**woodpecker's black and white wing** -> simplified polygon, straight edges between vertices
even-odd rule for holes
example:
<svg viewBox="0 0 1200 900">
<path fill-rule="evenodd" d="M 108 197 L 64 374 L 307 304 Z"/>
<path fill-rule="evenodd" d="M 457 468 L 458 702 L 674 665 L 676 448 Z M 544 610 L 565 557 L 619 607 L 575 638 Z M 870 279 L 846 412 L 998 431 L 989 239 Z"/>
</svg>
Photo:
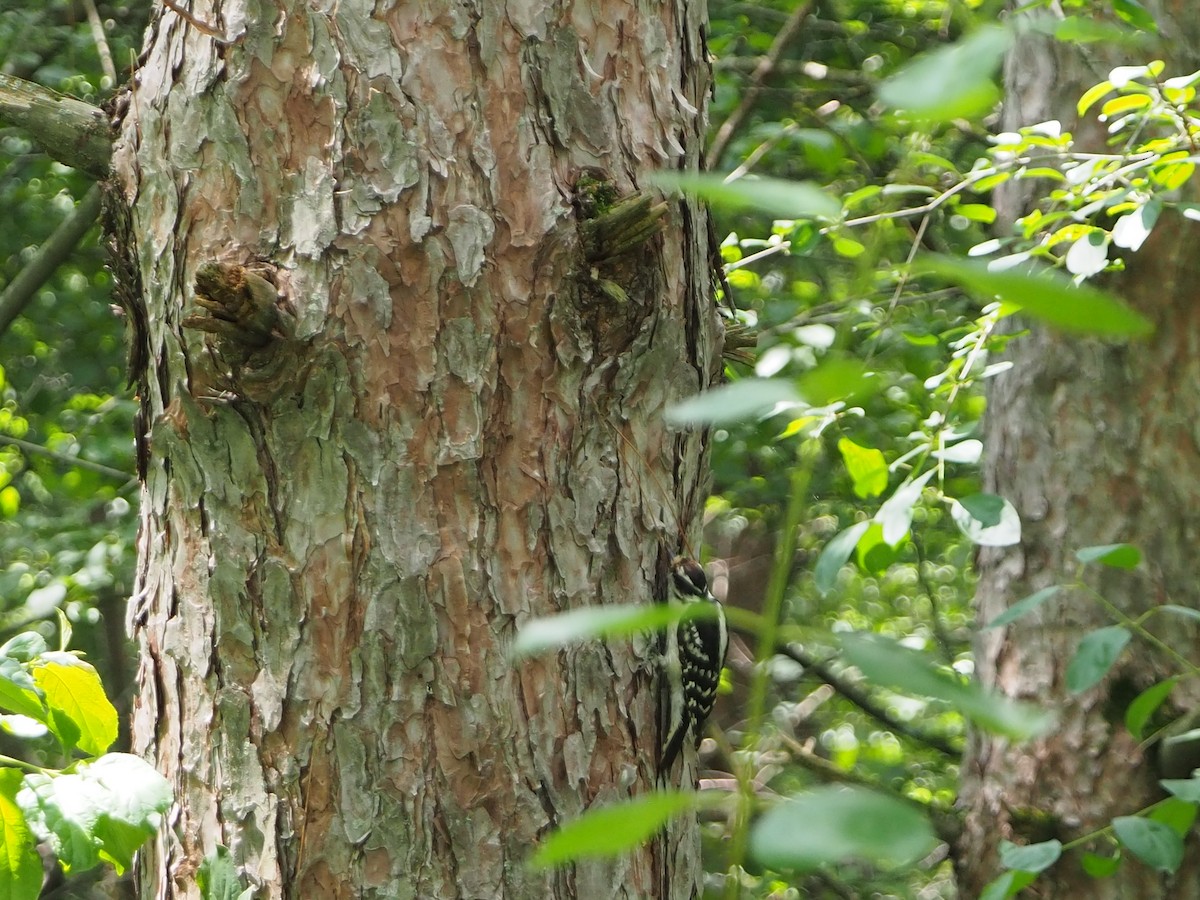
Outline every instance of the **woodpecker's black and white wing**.
<svg viewBox="0 0 1200 900">
<path fill-rule="evenodd" d="M 703 726 L 714 706 L 728 644 L 728 633 L 723 607 L 709 590 L 703 568 L 694 560 L 678 556 L 671 565 L 671 586 L 672 602 L 685 604 L 712 603 L 713 615 L 681 621 L 676 629 L 668 633 L 666 643 L 667 725 L 659 763 L 660 775 L 671 768 L 689 735 L 698 747 L 703 736 Z"/>
</svg>

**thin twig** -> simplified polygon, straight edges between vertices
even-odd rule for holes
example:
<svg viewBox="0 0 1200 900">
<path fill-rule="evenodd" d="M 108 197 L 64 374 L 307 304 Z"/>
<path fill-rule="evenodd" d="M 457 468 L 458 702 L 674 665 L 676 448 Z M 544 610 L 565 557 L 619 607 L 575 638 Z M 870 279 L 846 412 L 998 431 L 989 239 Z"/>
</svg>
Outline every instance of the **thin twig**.
<svg viewBox="0 0 1200 900">
<path fill-rule="evenodd" d="M 112 86 L 117 85 L 117 76 L 110 48 L 106 37 L 103 23 L 93 0 L 83 0 L 84 6 L 92 34 L 93 40 L 96 45 L 102 69 Z"/>
<path fill-rule="evenodd" d="M 766 80 L 774 70 L 783 52 L 793 39 L 812 10 L 813 2 L 809 0 L 793 12 L 777 34 L 766 56 L 762 58 L 752 74 L 738 106 L 718 129 L 707 154 L 707 159 L 714 163 L 720 160 L 733 136 L 757 101 Z"/>
<path fill-rule="evenodd" d="M 834 671 L 831 667 L 792 644 L 778 643 L 775 648 L 777 652 L 797 662 L 835 690 L 845 699 L 894 732 L 954 758 L 961 757 L 962 748 L 941 735 L 930 733 L 912 726 L 896 717 L 871 697 L 869 693 Z"/>
<path fill-rule="evenodd" d="M 76 207 L 63 221 L 43 244 L 33 259 L 17 274 L 0 295 L 0 335 L 3 335 L 39 290 L 73 251 L 98 217 L 101 204 L 101 187 L 97 184 L 92 187 Z"/>
<path fill-rule="evenodd" d="M 81 458 L 58 453 L 40 445 L 5 435 L 0 435 L 0 443 L 13 445 L 25 452 L 44 456 L 62 464 L 95 472 L 100 474 L 127 482 L 131 482 L 135 480 L 132 473 L 126 472 Z"/>
</svg>

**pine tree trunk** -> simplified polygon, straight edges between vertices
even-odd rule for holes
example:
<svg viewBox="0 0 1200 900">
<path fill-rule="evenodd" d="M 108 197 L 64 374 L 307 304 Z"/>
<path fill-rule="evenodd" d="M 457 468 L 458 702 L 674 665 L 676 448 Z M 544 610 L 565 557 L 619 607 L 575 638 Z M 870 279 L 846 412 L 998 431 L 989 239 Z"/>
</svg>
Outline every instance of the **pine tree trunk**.
<svg viewBox="0 0 1200 900">
<path fill-rule="evenodd" d="M 197 897 L 196 866 L 222 844 L 263 898 L 691 897 L 699 876 L 695 823 L 680 824 L 670 865 L 653 849 L 542 873 L 523 865 L 539 838 L 588 809 L 645 792 L 653 782 L 658 698 L 653 639 L 590 643 L 514 665 L 506 653 L 518 629 L 533 617 L 586 606 L 651 600 L 681 524 L 692 526 L 703 499 L 704 436 L 665 427 L 666 406 L 711 384 L 720 372 L 719 327 L 710 292 L 710 255 L 704 214 L 693 202 L 670 200 L 665 229 L 617 258 L 587 257 L 580 227 L 605 206 L 605 184 L 624 197 L 646 187 L 649 172 L 698 167 L 708 78 L 702 1 L 627 2 L 191 3 L 192 21 L 159 4 L 114 156 L 119 192 L 127 203 L 137 343 L 133 354 L 145 424 L 139 586 L 130 614 L 141 657 L 134 743 L 174 783 L 178 804 L 169 828 L 140 864 L 143 897 Z M 601 199 L 580 199 L 582 175 Z"/>
<path fill-rule="evenodd" d="M 1195 436 L 1200 414 L 1200 379 L 1196 367 L 1200 312 L 1193 293 L 1200 274 L 1195 225 L 1165 213 L 1147 244 L 1129 258 L 1128 270 L 1106 284 L 1154 321 L 1157 332 L 1147 341 L 1120 345 L 1066 336 L 1037 327 L 1008 346 L 1014 369 L 992 383 L 987 414 L 987 488 L 1012 500 L 1023 520 L 1021 545 L 981 553 L 977 606 L 981 625 L 1038 589 L 1070 580 L 1077 570 L 1074 552 L 1083 547 L 1130 541 L 1142 549 L 1145 562 L 1133 573 L 1090 566 L 1084 578 L 1104 598 L 1131 618 L 1165 602 L 1200 608 L 1195 588 L 1196 544 L 1200 529 L 1200 453 Z M 977 732 L 964 762 L 962 800 L 967 824 L 956 851 L 962 896 L 975 897 L 999 873 L 998 842 L 1072 841 L 1165 797 L 1156 753 L 1141 746 L 1123 725 L 1126 707 L 1137 693 L 1180 669 L 1177 663 L 1136 637 L 1108 677 L 1096 688 L 1074 695 L 1065 688 L 1066 668 L 1083 636 L 1115 621 L 1093 594 L 1062 591 L 1050 603 L 1007 628 L 981 633 L 976 668 L 985 685 L 1058 711 L 1058 726 L 1043 739 L 1017 747 Z M 1163 52 L 1074 45 L 1025 35 L 1008 61 L 1005 130 L 1057 118 L 1086 151 L 1110 152 L 1094 110 L 1081 122 L 1074 111 L 1079 97 L 1118 64 L 1143 64 Z M 1127 852 L 1116 875 L 1094 880 L 1079 865 L 1082 849 L 1111 857 L 1116 847 L 1105 838 L 1070 852 L 1031 886 L 1029 896 L 1063 898 L 1200 898 L 1200 848 L 1192 838 L 1180 873 L 1163 877 Z M 1175 22 L 1156 11 L 1162 31 L 1175 37 L 1164 78 L 1196 70 L 1200 8 L 1190 2 Z M 1192 620 L 1157 615 L 1148 622 L 1165 641 L 1194 662 L 1199 634 Z M 1027 209 L 1033 194 L 1013 189 L 1002 198 L 1001 214 L 1010 221 Z M 1171 697 L 1176 715 L 1200 701 L 1195 684 L 1183 682 Z"/>
</svg>

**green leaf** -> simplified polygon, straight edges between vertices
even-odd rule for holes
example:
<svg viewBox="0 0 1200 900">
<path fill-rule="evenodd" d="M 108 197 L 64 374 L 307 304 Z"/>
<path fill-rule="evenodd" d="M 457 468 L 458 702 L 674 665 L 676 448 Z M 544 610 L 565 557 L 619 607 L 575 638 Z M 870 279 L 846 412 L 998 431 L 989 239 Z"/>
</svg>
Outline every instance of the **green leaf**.
<svg viewBox="0 0 1200 900">
<path fill-rule="evenodd" d="M 596 639 L 627 636 L 645 631 L 662 630 L 677 623 L 683 618 L 701 618 L 712 611 L 704 604 L 692 604 L 684 608 L 676 608 L 666 604 L 624 605 L 588 607 L 552 616 L 533 619 L 521 627 L 510 651 L 513 658 L 525 657 L 578 642 Z"/>
<path fill-rule="evenodd" d="M 1021 535 L 1021 523 L 1015 508 L 1003 498 L 989 494 L 975 494 L 951 502 L 950 510 L 952 519 L 966 537 L 979 546 L 1009 546 L 1019 543 Z"/>
<path fill-rule="evenodd" d="M 835 586 L 838 573 L 842 567 L 849 559 L 860 539 L 870 527 L 872 522 L 864 521 L 845 529 L 828 542 L 822 551 L 814 567 L 814 584 L 823 596 Z"/>
<path fill-rule="evenodd" d="M 1088 89 L 1081 97 L 1077 104 L 1077 112 L 1082 117 L 1086 112 L 1096 101 L 1105 96 L 1114 89 L 1112 84 L 1106 80 Z"/>
<path fill-rule="evenodd" d="M 669 408 L 665 417 L 671 424 L 705 424 L 722 425 L 761 417 L 770 413 L 780 404 L 794 405 L 801 402 L 800 396 L 791 382 L 781 379 L 746 378 L 696 395 Z"/>
<path fill-rule="evenodd" d="M 83 871 L 106 860 L 120 873 L 131 864 L 133 855 L 161 824 L 163 815 L 172 802 L 170 786 L 163 777 L 141 759 L 130 754 L 112 753 L 91 762 L 80 762 L 72 774 L 34 773 L 26 774 L 16 800 L 37 836 L 48 843 L 67 872 Z"/>
<path fill-rule="evenodd" d="M 835 221 L 842 216 L 842 204 L 813 183 L 788 181 L 770 178 L 742 178 L 726 184 L 723 176 L 710 174 L 693 174 L 657 171 L 648 180 L 664 190 L 696 196 L 713 205 L 737 210 L 746 209 L 761 212 L 779 219 L 793 220 L 816 219 Z"/>
<path fill-rule="evenodd" d="M 233 861 L 231 851 L 222 845 L 218 845 L 213 852 L 206 856 L 197 869 L 196 880 L 203 900 L 249 900 L 253 895 L 253 889 L 247 887 Z"/>
<path fill-rule="evenodd" d="M 876 514 L 875 519 L 883 528 L 882 541 L 894 547 L 907 535 L 911 525 L 914 506 L 920 499 L 923 488 L 936 471 L 932 469 L 923 474 L 902 484 L 880 508 Z"/>
<path fill-rule="evenodd" d="M 35 840 L 15 799 L 22 781 L 22 774 L 17 770 L 3 767 L 0 771 L 0 898 L 37 898 L 42 887 L 43 871 L 41 859 L 35 847 Z"/>
<path fill-rule="evenodd" d="M 15 636 L 0 647 L 0 656 L 9 657 L 20 662 L 29 662 L 47 651 L 48 646 L 44 638 L 39 633 L 26 631 Z"/>
<path fill-rule="evenodd" d="M 38 721 L 48 724 L 48 714 L 31 675 L 17 660 L 9 657 L 0 657 L 0 707 L 15 713 L 25 715 Z"/>
<path fill-rule="evenodd" d="M 43 693 L 52 716 L 51 728 L 68 748 L 76 746 L 86 754 L 96 756 L 108 750 L 116 739 L 118 731 L 118 714 L 106 695 L 99 675 L 92 666 L 69 653 L 54 650 L 43 655 L 33 669 L 34 681 Z M 73 734 L 60 730 L 61 719 L 55 712 L 64 713 L 74 723 Z"/>
<path fill-rule="evenodd" d="M 855 494 L 861 498 L 877 496 L 887 487 L 889 472 L 884 456 L 878 449 L 862 447 L 848 438 L 841 438 L 838 443 L 838 448 L 853 483 Z"/>
<path fill-rule="evenodd" d="M 1136 568 L 1141 563 L 1141 552 L 1136 546 L 1127 543 L 1115 544 L 1086 547 L 1076 551 L 1076 559 L 1086 564 L 1094 562 L 1098 562 L 1106 566 L 1129 570 Z"/>
<path fill-rule="evenodd" d="M 984 630 L 1004 626 L 1026 615 L 1051 598 L 1061 589 L 1057 585 L 1041 589 L 1033 594 L 1019 601 L 997 616 L 983 627 Z"/>
<path fill-rule="evenodd" d="M 1132 636 L 1128 630 L 1120 626 L 1109 626 L 1091 632 L 1082 639 L 1067 668 L 1066 683 L 1069 690 L 1074 693 L 1080 693 L 1089 689 L 1099 683 L 1115 663 Z"/>
<path fill-rule="evenodd" d="M 1085 851 L 1081 859 L 1081 866 L 1088 875 L 1093 878 L 1101 878 L 1110 877 L 1119 869 L 1121 860 L 1120 855 L 1108 857 Z"/>
<path fill-rule="evenodd" d="M 1200 778 L 1193 777 L 1189 779 L 1165 779 L 1160 781 L 1161 786 L 1170 793 L 1182 801 L 1193 804 L 1200 803 Z"/>
<path fill-rule="evenodd" d="M 999 26 L 983 26 L 955 44 L 922 55 L 883 82 L 878 91 L 879 99 L 886 105 L 911 117 L 928 121 L 945 121 L 956 118 L 980 116 L 990 111 L 999 100 L 1000 94 L 994 76 L 1013 38 L 1009 29 Z"/>
<path fill-rule="evenodd" d="M 1135 739 L 1139 741 L 1143 739 L 1146 724 L 1154 713 L 1168 697 L 1179 679 L 1179 676 L 1174 676 L 1151 686 L 1142 692 L 1131 702 L 1126 711 L 1124 720 L 1126 728 Z"/>
<path fill-rule="evenodd" d="M 841 400 L 852 402 L 869 393 L 878 382 L 859 360 L 834 357 L 826 359 L 797 378 L 796 385 L 800 397 L 808 404 L 819 407 Z"/>
<path fill-rule="evenodd" d="M 896 560 L 898 547 L 886 542 L 883 536 L 883 527 L 877 522 L 873 521 L 859 540 L 855 548 L 856 560 L 859 567 L 863 572 L 879 575 L 886 571 Z"/>
<path fill-rule="evenodd" d="M 1156 21 L 1150 13 L 1136 0 L 1112 0 L 1112 7 L 1115 14 L 1121 19 L 1138 30 L 1154 33 L 1158 32 Z"/>
<path fill-rule="evenodd" d="M 890 796 L 863 789 L 830 786 L 816 789 L 772 807 L 755 823 L 750 836 L 750 853 L 759 863 L 774 869 L 808 870 L 822 866 L 861 860 L 883 866 L 906 866 L 927 854 L 938 841 L 927 818 L 912 805 Z"/>
<path fill-rule="evenodd" d="M 1173 604 L 1165 604 L 1155 608 L 1154 612 L 1163 612 L 1188 618 L 1200 620 L 1200 610 Z"/>
<path fill-rule="evenodd" d="M 1172 873 L 1177 871 L 1182 861 L 1184 849 L 1182 838 L 1172 829 L 1163 823 L 1134 816 L 1115 817 L 1112 822 L 1114 832 L 1119 841 L 1144 863 L 1161 872 Z"/>
<path fill-rule="evenodd" d="M 697 804 L 699 795 L 691 792 L 665 791 L 652 793 L 624 802 L 590 810 L 579 818 L 567 824 L 546 838 L 529 863 L 536 868 L 548 868 L 582 858 L 614 856 L 635 848 L 658 833 L 669 820 L 684 813 Z"/>
<path fill-rule="evenodd" d="M 1156 804 L 1146 813 L 1146 817 L 1153 821 L 1159 822 L 1168 826 L 1182 838 L 1186 838 L 1197 816 L 1197 808 L 1194 801 L 1189 801 L 1177 796 L 1173 796 Z"/>
<path fill-rule="evenodd" d="M 1036 873 L 1014 870 L 1010 870 L 987 884 L 980 894 L 980 900 L 1004 900 L 1017 894 L 1036 880 Z"/>
<path fill-rule="evenodd" d="M 943 700 L 981 727 L 1016 740 L 1024 740 L 1046 732 L 1054 721 L 1050 715 L 1027 704 L 1015 702 L 996 694 L 988 693 L 974 683 L 968 684 L 933 667 L 922 654 L 875 635 L 843 634 L 838 636 L 848 661 L 860 669 L 867 679 L 879 685 L 906 692 Z"/>
<path fill-rule="evenodd" d="M 1000 844 L 1000 854 L 1001 864 L 1007 868 L 1035 873 L 1041 872 L 1053 865 L 1062 855 L 1062 843 L 1056 839 L 1023 846 L 1014 844 L 1004 839 Z"/>
<path fill-rule="evenodd" d="M 1152 323 L 1111 294 L 1087 285 L 1076 286 L 1068 279 L 1050 269 L 1037 269 L 1032 272 L 1004 271 L 989 271 L 986 266 L 975 262 L 933 255 L 918 261 L 915 271 L 938 275 L 959 284 L 986 302 L 997 299 L 1048 324 L 1067 331 L 1113 337 L 1143 337 L 1154 331 Z"/>
</svg>

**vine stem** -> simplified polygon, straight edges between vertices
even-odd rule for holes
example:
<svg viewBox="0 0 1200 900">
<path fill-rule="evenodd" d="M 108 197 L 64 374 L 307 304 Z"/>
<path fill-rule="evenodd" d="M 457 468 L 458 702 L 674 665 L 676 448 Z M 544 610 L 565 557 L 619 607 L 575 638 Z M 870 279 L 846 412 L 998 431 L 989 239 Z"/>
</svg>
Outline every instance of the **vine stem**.
<svg viewBox="0 0 1200 900">
<path fill-rule="evenodd" d="M 794 559 L 799 526 L 807 498 L 813 467 L 820 453 L 820 442 L 810 438 L 801 445 L 798 462 L 791 472 L 790 489 L 784 527 L 776 546 L 757 642 L 754 673 L 749 696 L 746 731 L 741 743 L 743 747 L 752 749 L 757 745 L 765 710 L 770 675 L 768 661 L 774 655 L 779 635 L 781 613 Z M 727 900 L 738 900 L 739 880 L 731 871 L 742 867 L 748 847 L 749 822 L 756 796 L 751 758 L 748 754 L 739 759 L 735 755 L 734 766 L 738 783 L 738 800 L 736 806 L 730 862 L 725 894 Z"/>
</svg>

